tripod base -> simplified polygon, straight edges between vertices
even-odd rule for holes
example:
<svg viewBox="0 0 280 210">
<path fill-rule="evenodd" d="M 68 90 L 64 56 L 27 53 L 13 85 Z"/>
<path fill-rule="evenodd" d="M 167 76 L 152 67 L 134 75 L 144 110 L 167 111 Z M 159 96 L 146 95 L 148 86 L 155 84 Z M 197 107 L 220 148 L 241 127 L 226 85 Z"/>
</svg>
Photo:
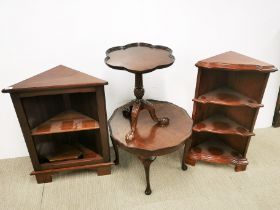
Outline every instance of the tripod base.
<svg viewBox="0 0 280 210">
<path fill-rule="evenodd" d="M 157 117 L 154 106 L 151 102 L 143 99 L 136 99 L 123 106 L 123 116 L 126 118 L 130 118 L 131 122 L 131 129 L 126 135 L 126 141 L 132 141 L 134 137 L 135 129 L 136 131 L 137 122 L 140 111 L 144 109 L 148 110 L 149 113 L 153 121 L 157 123 L 158 126 L 164 127 L 168 125 L 169 123 L 169 119 L 165 117 L 159 118 Z"/>
</svg>

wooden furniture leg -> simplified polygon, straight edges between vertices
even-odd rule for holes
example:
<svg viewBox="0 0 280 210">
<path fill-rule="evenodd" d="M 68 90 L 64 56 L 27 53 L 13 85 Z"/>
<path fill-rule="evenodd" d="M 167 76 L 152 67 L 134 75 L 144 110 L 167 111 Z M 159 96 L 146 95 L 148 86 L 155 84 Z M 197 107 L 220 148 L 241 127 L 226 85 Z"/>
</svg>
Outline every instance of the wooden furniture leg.
<svg viewBox="0 0 280 210">
<path fill-rule="evenodd" d="M 156 115 L 155 109 L 153 104 L 150 102 L 146 100 L 142 99 L 144 95 L 143 81 L 142 74 L 140 73 L 136 73 L 135 76 L 135 83 L 134 94 L 136 98 L 136 99 L 130 102 L 123 106 L 123 116 L 128 119 L 130 115 L 131 125 L 131 130 L 126 136 L 126 140 L 128 141 L 132 141 L 134 137 L 134 133 L 137 125 L 137 122 L 139 114 L 142 109 L 146 109 L 148 110 L 151 117 L 158 125 L 163 127 L 168 125 L 169 123 L 169 119 L 165 117 L 159 118 Z"/>
<path fill-rule="evenodd" d="M 115 160 L 114 161 L 115 165 L 118 165 L 119 163 L 119 154 L 118 147 L 116 143 L 111 136 L 111 140 L 115 154 Z"/>
<path fill-rule="evenodd" d="M 150 102 L 146 100 L 142 100 L 143 106 L 143 108 L 148 110 L 150 115 L 154 122 L 158 123 L 158 125 L 163 127 L 168 125 L 169 123 L 169 119 L 165 117 L 160 118 L 159 119 L 156 115 L 155 109 L 153 104 Z"/>
<path fill-rule="evenodd" d="M 187 154 L 190 148 L 191 144 L 191 139 L 187 139 L 185 143 L 184 152 L 183 151 L 182 165 L 181 167 L 183 171 L 187 170 L 188 168 L 186 164 L 186 160 Z"/>
<path fill-rule="evenodd" d="M 150 185 L 150 176 L 149 178 L 150 167 L 151 163 L 156 159 L 156 156 L 153 156 L 148 158 L 138 157 L 141 161 L 143 164 L 145 169 L 145 173 L 147 185 L 145 190 L 145 194 L 148 195 L 150 195 L 152 193 Z"/>
<path fill-rule="evenodd" d="M 141 103 L 142 102 L 138 101 L 134 103 L 132 108 L 131 115 L 131 129 L 127 135 L 126 136 L 126 140 L 128 141 L 132 141 L 134 137 L 134 135 L 136 128 L 138 117 L 139 114 L 141 109 Z"/>
<path fill-rule="evenodd" d="M 111 174 L 111 167 L 109 166 L 107 167 L 101 167 L 96 169 L 98 177 L 99 176 L 107 175 Z"/>
<path fill-rule="evenodd" d="M 52 174 L 50 173 L 43 173 L 41 174 L 36 174 L 35 176 L 38 184 L 44 183 L 48 183 L 52 182 Z"/>
<path fill-rule="evenodd" d="M 275 127 L 280 127 L 280 87 L 279 89 L 278 96 L 275 109 L 273 120 L 272 126 Z"/>
</svg>

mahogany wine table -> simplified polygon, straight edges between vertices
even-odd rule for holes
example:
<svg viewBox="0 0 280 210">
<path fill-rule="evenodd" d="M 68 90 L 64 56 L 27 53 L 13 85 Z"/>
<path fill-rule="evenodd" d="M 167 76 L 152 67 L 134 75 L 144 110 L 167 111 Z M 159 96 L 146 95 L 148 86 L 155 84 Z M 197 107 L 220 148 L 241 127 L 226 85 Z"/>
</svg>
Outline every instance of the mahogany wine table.
<svg viewBox="0 0 280 210">
<path fill-rule="evenodd" d="M 165 117 L 159 118 L 156 114 L 153 104 L 146 100 L 142 99 L 144 95 L 143 81 L 142 74 L 151 72 L 157 69 L 161 69 L 169 66 L 173 64 L 175 59 L 172 54 L 172 50 L 164 46 L 147 44 L 148 43 L 134 43 L 123 46 L 120 46 L 111 48 L 106 51 L 106 55 L 105 62 L 108 66 L 114 69 L 123 70 L 130 72 L 135 74 L 135 83 L 134 94 L 136 99 L 130 102 L 123 107 L 123 113 L 127 118 L 131 118 L 131 130 L 127 132 L 126 139 L 129 140 L 133 140 L 137 122 L 138 116 L 141 110 L 144 109 L 148 110 L 152 119 L 160 126 L 168 126 L 169 122 L 169 119 Z"/>
<path fill-rule="evenodd" d="M 185 110 L 175 105 L 168 102 L 154 101 L 149 100 L 148 102 L 152 103 L 159 117 L 165 116 L 169 118 L 170 122 L 169 126 L 165 127 L 158 126 L 151 120 L 148 112 L 144 111 L 139 115 L 137 127 L 136 127 L 133 140 L 127 140 L 124 135 L 131 130 L 129 119 L 123 116 L 122 112 L 123 108 L 121 107 L 115 110 L 109 121 L 109 127 L 112 141 L 116 156 L 115 165 L 119 164 L 118 146 L 127 151 L 135 155 L 140 159 L 144 166 L 145 170 L 147 185 L 145 192 L 148 196 L 151 192 L 149 177 L 149 172 L 150 164 L 155 160 L 156 156 L 164 155 L 175 151 L 185 143 L 185 149 L 190 147 L 190 140 L 187 141 L 192 131 L 192 121 L 191 119 Z M 184 152 L 184 156 L 182 160 L 182 169 L 186 171 L 187 167 L 184 162 L 186 158 L 186 150 Z"/>
</svg>

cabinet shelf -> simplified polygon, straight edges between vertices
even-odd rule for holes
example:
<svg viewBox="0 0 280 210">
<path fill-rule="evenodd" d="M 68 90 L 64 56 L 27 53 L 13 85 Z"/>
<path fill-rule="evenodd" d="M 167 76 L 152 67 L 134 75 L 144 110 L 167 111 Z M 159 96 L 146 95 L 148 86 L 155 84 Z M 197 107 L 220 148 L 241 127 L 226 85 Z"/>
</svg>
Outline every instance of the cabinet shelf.
<svg viewBox="0 0 280 210">
<path fill-rule="evenodd" d="M 99 123 L 95 120 L 87 116 L 73 110 L 68 110 L 57 115 L 44 122 L 38 126 L 34 128 L 31 132 L 33 136 L 37 135 L 41 135 L 59 133 L 78 131 L 87 130 L 99 129 Z"/>
<path fill-rule="evenodd" d="M 202 95 L 201 95 L 197 98 L 193 99 L 193 101 L 200 103 L 206 104 L 211 103 L 209 104 L 214 104 L 230 106 L 247 106 L 252 108 L 256 108 L 263 107 L 263 105 L 258 103 L 254 100 L 243 95 L 229 88 L 225 87 L 221 88 L 219 88 Z"/>
<path fill-rule="evenodd" d="M 56 168 L 66 167 L 70 167 L 82 165 L 89 164 L 94 164 L 103 162 L 103 160 L 102 156 L 101 156 L 92 150 L 86 148 L 87 152 L 86 150 L 87 153 L 83 153 L 83 158 L 74 159 L 61 161 L 57 161 L 44 163 L 40 164 L 41 169 L 44 170 Z"/>
<path fill-rule="evenodd" d="M 200 132 L 207 132 L 221 134 L 229 134 L 245 136 L 251 136 L 255 135 L 255 134 L 249 131 L 249 130 L 233 121 L 221 115 L 215 115 L 194 125 L 193 130 L 193 131 Z"/>
<path fill-rule="evenodd" d="M 194 165 L 195 161 L 199 161 L 200 160 L 208 162 L 217 163 L 231 164 L 240 165 L 247 165 L 248 163 L 247 159 L 245 158 L 238 152 L 229 146 L 220 141 L 215 141 L 209 140 L 195 146 L 191 149 L 187 159 L 187 163 L 191 164 L 189 165 Z M 236 167 L 235 170 L 238 171 L 238 167 Z"/>
</svg>

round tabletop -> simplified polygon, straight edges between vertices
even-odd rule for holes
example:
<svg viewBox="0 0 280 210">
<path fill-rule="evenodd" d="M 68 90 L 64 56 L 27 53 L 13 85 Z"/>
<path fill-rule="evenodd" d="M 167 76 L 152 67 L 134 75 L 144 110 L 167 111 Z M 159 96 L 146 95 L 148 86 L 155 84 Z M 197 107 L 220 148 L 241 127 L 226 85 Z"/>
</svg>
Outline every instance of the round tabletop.
<svg viewBox="0 0 280 210">
<path fill-rule="evenodd" d="M 105 62 L 108 66 L 114 69 L 123 70 L 133 73 L 147 73 L 159 69 L 167 67 L 173 64 L 175 60 L 174 56 L 172 54 L 172 50 L 167 47 L 159 45 L 153 45 L 145 43 L 134 43 L 123 46 L 120 46 L 111 48 L 106 51 L 106 55 Z"/>
<path fill-rule="evenodd" d="M 192 120 L 184 109 L 180 107 L 168 102 L 156 101 L 153 100 L 152 102 L 155 108 L 156 112 L 159 117 L 163 117 L 164 116 L 169 118 L 169 125 L 165 127 L 161 127 L 156 124 L 151 118 L 147 110 L 142 110 L 139 115 L 138 121 L 134 138 L 132 141 L 126 141 L 125 135 L 131 130 L 130 120 L 124 117 L 122 111 L 123 111 L 122 107 L 115 110 L 109 121 L 109 127 L 111 135 L 112 140 L 119 146 L 124 149 L 136 155 L 145 157 L 163 155 L 172 152 L 176 150 L 190 137 L 192 130 Z"/>
</svg>

